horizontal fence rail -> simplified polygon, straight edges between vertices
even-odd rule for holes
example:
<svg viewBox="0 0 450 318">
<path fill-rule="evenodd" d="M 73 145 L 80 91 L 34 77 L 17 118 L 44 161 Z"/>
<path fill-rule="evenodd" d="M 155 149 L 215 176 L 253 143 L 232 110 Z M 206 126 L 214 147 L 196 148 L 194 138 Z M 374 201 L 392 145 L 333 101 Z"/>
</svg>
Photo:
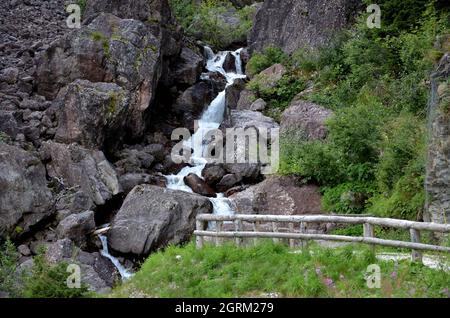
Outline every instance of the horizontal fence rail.
<svg viewBox="0 0 450 318">
<path fill-rule="evenodd" d="M 288 239 L 291 247 L 295 247 L 295 242 L 300 240 L 302 247 L 305 241 L 316 240 L 357 243 L 411 249 L 413 261 L 422 261 L 422 255 L 419 251 L 427 251 L 450 252 L 450 247 L 420 243 L 421 231 L 426 231 L 444 233 L 450 233 L 450 225 L 433 223 L 421 222 L 366 216 L 314 215 L 287 216 L 281 215 L 222 215 L 202 214 L 197 216 L 196 231 L 195 230 L 197 248 L 203 247 L 205 237 L 215 238 L 215 244 L 220 245 L 223 238 L 234 238 L 237 245 L 241 245 L 244 238 L 253 238 L 256 244 L 257 238 L 272 238 L 276 243 L 281 239 Z M 363 225 L 364 235 L 359 237 L 351 236 L 320 234 L 308 234 L 305 226 L 310 223 L 331 223 L 340 224 Z M 411 242 L 376 238 L 374 234 L 374 226 L 378 226 L 409 230 Z M 223 231 L 224 222 L 234 222 L 234 230 Z M 259 231 L 258 228 L 264 223 L 268 224 L 271 231 Z M 252 231 L 244 230 L 243 222 L 252 223 Z M 216 222 L 215 230 L 209 230 L 206 225 L 210 222 Z M 280 224 L 289 224 L 284 233 L 280 231 Z"/>
</svg>

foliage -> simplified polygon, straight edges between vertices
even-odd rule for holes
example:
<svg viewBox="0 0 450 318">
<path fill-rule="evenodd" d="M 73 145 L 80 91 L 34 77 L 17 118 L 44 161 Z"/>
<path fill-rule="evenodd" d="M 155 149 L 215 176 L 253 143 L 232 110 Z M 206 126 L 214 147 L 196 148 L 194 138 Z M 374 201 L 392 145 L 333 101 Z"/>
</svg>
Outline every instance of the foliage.
<svg viewBox="0 0 450 318">
<path fill-rule="evenodd" d="M 16 275 L 19 258 L 19 254 L 18 254 L 14 245 L 8 238 L 4 243 L 0 245 L 0 291 L 6 292 L 11 297 L 16 297 L 20 294 L 18 284 L 18 280 L 21 278 Z"/>
<path fill-rule="evenodd" d="M 296 174 L 319 183 L 324 194 L 323 205 L 327 210 L 343 213 L 369 212 L 385 216 L 410 219 L 421 219 L 425 195 L 423 185 L 425 169 L 425 158 L 426 112 L 430 89 L 427 81 L 438 56 L 444 52 L 433 46 L 439 34 L 444 35 L 449 33 L 450 25 L 448 13 L 444 11 L 436 11 L 432 1 L 427 5 L 420 4 L 420 17 L 416 13 L 411 17 L 415 20 L 408 27 L 397 25 L 393 7 L 401 5 L 396 0 L 390 4 L 383 30 L 367 29 L 364 16 L 360 17 L 354 28 L 343 32 L 327 49 L 313 50 L 297 50 L 286 63 L 306 82 L 313 81 L 313 90 L 302 95 L 307 99 L 334 110 L 334 115 L 327 123 L 328 135 L 325 141 L 304 142 L 293 142 L 289 136 L 285 137 L 281 151 L 281 174 Z M 352 206 L 345 196 L 353 192 L 361 194 L 365 202 L 362 206 Z"/>
<path fill-rule="evenodd" d="M 230 1 L 224 0 L 204 0 L 200 1 L 194 0 L 169 0 L 172 10 L 177 19 L 188 35 L 195 37 L 218 49 L 222 49 L 226 48 L 234 42 L 240 42 L 245 41 L 247 34 L 252 27 L 253 17 L 253 7 L 245 7 L 241 9 L 236 9 L 231 5 Z M 224 18 L 225 14 L 240 22 L 233 24 L 227 23 Z"/>
<path fill-rule="evenodd" d="M 247 70 L 250 75 L 255 75 L 259 73 L 265 69 L 273 65 L 279 63 L 285 63 L 288 57 L 280 48 L 269 46 L 262 51 L 264 52 L 253 54 L 251 58 L 247 64 Z"/>
<path fill-rule="evenodd" d="M 30 272 L 25 276 L 24 283 L 23 296 L 27 298 L 77 298 L 86 296 L 88 292 L 87 286 L 83 283 L 82 283 L 80 288 L 69 288 L 67 285 L 67 278 L 71 274 L 67 272 L 67 263 L 63 262 L 60 262 L 56 264 L 50 264 L 45 257 L 44 250 L 41 250 L 39 254 L 33 258 L 33 265 Z"/>
<path fill-rule="evenodd" d="M 215 247 L 207 245 L 203 249 L 197 250 L 194 244 L 190 244 L 185 247 L 170 247 L 149 257 L 140 270 L 132 279 L 116 289 L 111 296 L 116 297 L 128 297 L 132 294 L 150 297 L 262 297 L 274 293 L 281 297 L 447 297 L 445 290 L 450 283 L 450 274 L 440 270 L 434 270 L 418 264 L 412 264 L 408 261 L 400 261 L 397 266 L 392 262 L 376 261 L 373 251 L 368 248 L 350 245 L 346 247 L 329 249 L 312 245 L 300 253 L 291 253 L 287 247 L 267 241 L 257 246 L 242 248 L 235 247 L 234 244 Z M 380 264 L 382 276 L 382 289 L 368 289 L 365 276 L 368 264 Z"/>
<path fill-rule="evenodd" d="M 324 210 L 335 212 L 333 213 L 352 214 L 363 213 L 366 201 L 371 195 L 373 191 L 371 183 L 355 182 L 348 182 L 346 183 L 342 183 L 334 187 L 324 187 L 322 190 L 324 194 L 322 202 Z"/>
</svg>

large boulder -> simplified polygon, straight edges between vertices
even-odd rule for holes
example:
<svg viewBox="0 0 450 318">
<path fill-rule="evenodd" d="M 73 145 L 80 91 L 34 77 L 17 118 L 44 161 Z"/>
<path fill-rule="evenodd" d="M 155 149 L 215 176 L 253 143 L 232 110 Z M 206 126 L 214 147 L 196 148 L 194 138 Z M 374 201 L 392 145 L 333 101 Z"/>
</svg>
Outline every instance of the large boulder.
<svg viewBox="0 0 450 318">
<path fill-rule="evenodd" d="M 172 71 L 170 75 L 173 81 L 179 85 L 194 85 L 197 81 L 202 73 L 205 62 L 204 57 L 197 52 L 192 49 L 188 47 L 183 47 L 180 55 L 173 66 L 170 67 Z"/>
<path fill-rule="evenodd" d="M 199 118 L 200 116 L 207 107 L 214 99 L 218 95 L 212 82 L 208 80 L 209 81 L 202 81 L 190 87 L 182 93 L 176 101 L 172 108 L 172 112 L 182 119 L 184 125 L 190 128 L 194 127 L 193 126 L 193 121 Z"/>
<path fill-rule="evenodd" d="M 327 129 L 325 123 L 333 114 L 333 112 L 313 103 L 299 99 L 295 99 L 283 113 L 281 117 L 281 134 L 287 137 L 296 139 L 297 140 L 313 140 L 324 139 L 327 134 Z"/>
<path fill-rule="evenodd" d="M 236 109 L 238 105 L 238 103 L 240 99 L 241 92 L 245 89 L 246 83 L 243 79 L 236 79 L 233 84 L 228 86 L 226 89 L 226 107 L 230 109 Z"/>
<path fill-rule="evenodd" d="M 256 111 L 244 110 L 231 110 L 225 122 L 222 126 L 224 128 L 242 128 L 246 129 L 247 128 L 254 127 L 258 129 L 262 128 L 271 129 L 276 129 L 280 127 L 275 121 L 275 120 L 262 114 L 262 113 Z"/>
<path fill-rule="evenodd" d="M 229 197 L 236 212 L 240 214 L 257 214 L 286 215 L 319 214 L 323 213 L 321 206 L 321 195 L 317 186 L 311 185 L 299 186 L 294 177 L 286 177 L 270 176 L 261 183 L 250 187 L 244 191 L 236 193 Z"/>
<path fill-rule="evenodd" d="M 154 250 L 165 246 L 169 244 L 178 244 L 189 240 L 195 228 L 195 219 L 197 214 L 212 213 L 212 204 L 208 199 L 194 194 L 148 185 L 141 185 L 136 187 L 129 193 L 117 215 L 113 219 L 109 233 L 109 242 L 112 249 L 125 254 L 145 255 Z"/>
<path fill-rule="evenodd" d="M 36 74 L 36 89 L 39 94 L 51 99 L 55 98 L 62 88 L 77 79 L 84 79 L 93 82 L 113 82 L 131 93 L 127 113 L 127 126 L 131 135 L 136 136 L 141 135 L 145 127 L 144 122 L 144 114 L 154 98 L 156 88 L 161 72 L 161 41 L 158 34 L 154 35 L 150 26 L 139 21 L 122 19 L 110 14 L 101 14 L 88 25 L 65 36 L 52 44 L 48 50 L 38 58 Z"/>
<path fill-rule="evenodd" d="M 94 149 L 100 149 L 104 147 L 111 149 L 120 139 L 118 133 L 125 124 L 127 107 L 129 102 L 126 91 L 116 84 L 112 83 L 95 83 L 85 80 L 76 80 L 60 91 L 55 103 L 58 110 L 58 123 L 55 140 L 64 143 L 70 143 L 75 142 L 87 148 Z"/>
<path fill-rule="evenodd" d="M 23 149 L 0 142 L 0 238 L 8 235 L 14 237 L 18 236 L 27 232 L 35 225 L 52 215 L 54 211 L 54 203 L 52 194 L 50 190 L 47 186 L 46 173 L 45 168 L 37 157 Z"/>
<path fill-rule="evenodd" d="M 249 47 L 251 51 L 260 51 L 269 46 L 274 46 L 279 47 L 288 53 L 292 53 L 299 48 L 316 48 L 324 45 L 330 42 L 334 34 L 349 25 L 356 13 L 362 1 L 358 0 L 266 0 L 256 16 L 253 28 L 248 38 Z"/>
<path fill-rule="evenodd" d="M 61 221 L 56 229 L 57 234 L 59 238 L 66 238 L 70 239 L 76 243 L 80 246 L 85 246 L 86 242 L 86 239 L 95 229 L 94 211 L 86 211 L 84 212 L 70 215 Z"/>
<path fill-rule="evenodd" d="M 201 178 L 192 172 L 191 174 L 187 175 L 184 179 L 185 184 L 191 188 L 193 192 L 207 197 L 215 197 L 217 196 L 214 190 Z"/>
<path fill-rule="evenodd" d="M 97 150 L 90 150 L 83 148 L 76 144 L 67 145 L 48 141 L 43 143 L 41 151 L 42 159 L 47 162 L 47 171 L 48 175 L 58 181 L 66 188 L 76 188 L 88 195 L 91 202 L 97 205 L 103 205 L 115 195 L 119 194 L 122 190 L 115 171 L 113 167 L 107 160 L 102 152 Z"/>
</svg>

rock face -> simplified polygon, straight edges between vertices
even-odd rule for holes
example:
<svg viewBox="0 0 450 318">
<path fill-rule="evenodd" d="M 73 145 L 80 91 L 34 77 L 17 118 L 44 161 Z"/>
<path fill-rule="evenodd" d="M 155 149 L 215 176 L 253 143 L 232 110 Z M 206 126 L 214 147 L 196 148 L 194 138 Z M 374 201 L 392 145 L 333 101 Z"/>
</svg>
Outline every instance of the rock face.
<svg viewBox="0 0 450 318">
<path fill-rule="evenodd" d="M 347 26 L 356 12 L 361 2 L 360 0 L 266 0 L 257 14 L 252 31 L 248 39 L 249 46 L 251 51 L 260 51 L 266 47 L 271 46 L 278 46 L 290 54 L 300 47 L 315 48 L 321 46 L 329 42 L 335 32 Z"/>
<path fill-rule="evenodd" d="M 295 178 L 289 177 L 281 177 L 271 176 L 261 183 L 250 187 L 243 191 L 230 196 L 231 201 L 237 212 L 241 214 L 267 214 L 276 215 L 283 214 L 290 215 L 313 214 L 319 214 L 323 213 L 321 206 L 321 197 L 318 186 L 308 185 L 300 187 L 296 183 Z"/>
<path fill-rule="evenodd" d="M 161 42 L 157 35 L 152 34 L 150 26 L 136 20 L 124 20 L 110 14 L 102 13 L 88 25 L 72 33 L 53 43 L 51 47 L 39 58 L 36 74 L 37 82 L 36 89 L 38 93 L 48 98 L 53 99 L 63 87 L 77 79 L 84 79 L 93 82 L 112 82 L 129 91 L 131 95 L 127 112 L 127 124 L 133 136 L 140 135 L 145 128 L 143 117 L 145 111 L 149 106 L 154 97 L 156 87 L 161 71 Z"/>
<path fill-rule="evenodd" d="M 20 235 L 29 231 L 32 226 L 37 224 L 49 216 L 54 212 L 54 204 L 52 194 L 47 185 L 46 176 L 44 167 L 37 157 L 19 148 L 0 142 L 0 238 L 8 235 L 15 237 Z"/>
<path fill-rule="evenodd" d="M 67 238 L 72 240 L 77 243 L 78 246 L 82 246 L 86 243 L 86 238 L 91 232 L 95 230 L 94 211 L 86 211 L 84 212 L 70 215 L 61 221 L 58 226 L 56 230 L 57 234 L 59 238 Z"/>
<path fill-rule="evenodd" d="M 281 120 L 281 134 L 287 137 L 296 139 L 297 140 L 311 140 L 324 139 L 327 134 L 327 129 L 324 122 L 333 115 L 332 111 L 326 109 L 316 104 L 310 102 L 297 99 L 294 100 L 289 107 L 283 112 Z"/>
<path fill-rule="evenodd" d="M 65 187 L 76 187 L 89 196 L 91 202 L 97 205 L 103 205 L 115 195 L 122 191 L 115 171 L 111 164 L 107 161 L 103 153 L 97 150 L 88 150 L 75 144 L 66 145 L 49 141 L 43 143 L 41 153 L 44 160 L 48 162 L 47 167 L 48 175 L 57 180 Z"/>
<path fill-rule="evenodd" d="M 191 236 L 195 227 L 195 218 L 197 214 L 212 212 L 212 204 L 208 199 L 200 196 L 178 191 L 147 185 L 141 185 L 133 189 L 128 195 L 120 210 L 113 220 L 109 234 L 109 240 L 111 248 L 116 251 L 127 254 L 146 255 L 151 251 L 164 246 L 170 243 L 177 244 L 187 241 Z"/>
<path fill-rule="evenodd" d="M 448 84 L 450 73 L 450 55 L 448 52 L 442 59 L 437 70 L 432 76 L 432 90 L 429 117 L 430 125 L 429 138 L 430 142 L 428 151 L 427 174 L 426 180 L 427 200 L 426 213 L 424 217 L 428 221 L 439 223 L 447 223 L 450 218 L 450 119 L 450 89 Z"/>
<path fill-rule="evenodd" d="M 57 120 L 58 124 L 55 139 L 56 141 L 64 143 L 71 143 L 75 142 L 87 148 L 94 149 L 101 149 L 105 146 L 110 146 L 119 142 L 120 140 L 117 132 L 125 126 L 126 112 L 129 100 L 126 91 L 117 85 L 112 83 L 95 83 L 85 80 L 76 80 L 60 91 L 55 103 L 59 111 Z"/>
<path fill-rule="evenodd" d="M 205 62 L 204 58 L 189 47 L 183 47 L 180 55 L 176 63 L 172 68 L 172 72 L 170 75 L 175 82 L 179 85 L 194 85 L 197 81 L 202 73 Z"/>
<path fill-rule="evenodd" d="M 143 21 L 157 21 L 163 24 L 172 23 L 172 16 L 170 12 L 170 8 L 167 0 L 132 0 L 134 1 L 126 0 L 116 0 L 112 1 L 104 0 L 88 0 L 86 6 L 84 13 L 84 19 L 87 20 L 91 19 L 96 16 L 101 12 L 110 13 L 123 19 L 133 19 Z"/>
</svg>

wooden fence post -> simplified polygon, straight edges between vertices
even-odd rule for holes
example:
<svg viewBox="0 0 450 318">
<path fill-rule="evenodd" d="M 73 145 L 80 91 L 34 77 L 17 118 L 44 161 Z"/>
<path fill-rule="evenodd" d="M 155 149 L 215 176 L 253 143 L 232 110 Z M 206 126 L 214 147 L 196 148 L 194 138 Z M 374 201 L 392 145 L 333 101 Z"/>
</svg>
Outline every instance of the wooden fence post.
<svg viewBox="0 0 450 318">
<path fill-rule="evenodd" d="M 196 245 L 197 249 L 199 249 L 203 248 L 204 242 L 203 236 L 197 235 L 196 238 Z M 200 220 L 197 220 L 196 223 L 196 230 L 199 231 L 203 231 L 204 229 L 204 222 Z"/>
<path fill-rule="evenodd" d="M 420 235 L 420 231 L 416 229 L 411 228 L 410 231 L 411 242 L 416 243 L 420 243 L 421 239 Z M 417 250 L 412 250 L 411 254 L 411 258 L 413 262 L 422 262 L 423 260 L 423 256 L 421 252 Z"/>
<path fill-rule="evenodd" d="M 272 222 L 272 230 L 274 233 L 278 232 L 278 226 L 277 222 Z M 273 238 L 273 242 L 276 244 L 279 243 L 279 239 L 277 238 Z"/>
<path fill-rule="evenodd" d="M 372 224 L 368 223 L 364 223 L 363 226 L 363 233 L 364 237 L 371 238 L 375 237 L 374 236 L 374 226 Z M 372 250 L 375 250 L 375 245 L 372 244 L 371 246 Z"/>
<path fill-rule="evenodd" d="M 289 223 L 289 231 L 290 233 L 294 233 L 295 232 L 294 223 L 290 222 L 292 223 Z M 295 240 L 290 238 L 289 243 L 290 248 L 294 248 L 295 246 Z"/>
<path fill-rule="evenodd" d="M 259 222 L 258 221 L 254 221 L 256 222 L 253 222 L 253 230 L 254 232 L 258 232 L 258 226 Z M 253 240 L 254 245 L 256 246 L 258 243 L 258 239 L 255 237 Z"/>
<path fill-rule="evenodd" d="M 305 222 L 301 222 L 300 225 L 300 233 L 305 234 L 306 232 L 306 227 Z M 301 248 L 304 249 L 302 248 L 307 248 L 307 244 L 308 245 L 306 240 L 301 240 L 300 243 Z"/>
<path fill-rule="evenodd" d="M 235 220 L 235 228 L 236 232 L 241 232 L 242 230 L 242 221 L 240 220 Z M 235 241 L 237 246 L 241 246 L 243 241 L 243 239 L 239 237 L 236 237 Z"/>
<path fill-rule="evenodd" d="M 217 233 L 222 232 L 222 228 L 223 222 L 221 221 L 216 221 L 216 231 Z M 220 246 L 222 243 L 222 238 L 217 236 L 215 240 L 215 242 L 216 246 Z"/>
</svg>

